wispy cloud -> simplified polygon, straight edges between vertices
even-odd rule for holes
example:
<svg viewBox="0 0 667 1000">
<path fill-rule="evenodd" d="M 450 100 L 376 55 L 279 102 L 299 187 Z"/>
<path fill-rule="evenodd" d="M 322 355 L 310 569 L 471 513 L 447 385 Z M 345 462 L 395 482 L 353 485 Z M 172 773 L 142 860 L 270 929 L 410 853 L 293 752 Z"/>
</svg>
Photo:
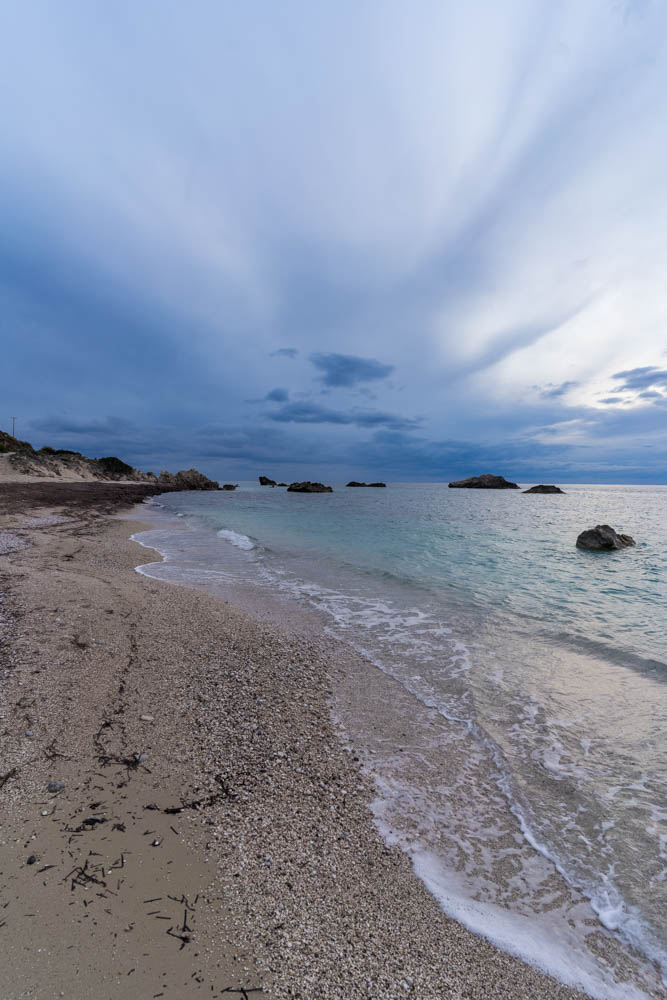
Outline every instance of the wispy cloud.
<svg viewBox="0 0 667 1000">
<path fill-rule="evenodd" d="M 545 399 L 556 399 L 561 397 L 579 385 L 579 382 L 574 380 L 568 380 L 556 385 L 549 383 L 540 389 L 540 396 Z"/>
<path fill-rule="evenodd" d="M 284 357 L 292 359 L 296 357 L 299 353 L 296 348 L 283 347 L 271 352 L 270 357 Z"/>
</svg>

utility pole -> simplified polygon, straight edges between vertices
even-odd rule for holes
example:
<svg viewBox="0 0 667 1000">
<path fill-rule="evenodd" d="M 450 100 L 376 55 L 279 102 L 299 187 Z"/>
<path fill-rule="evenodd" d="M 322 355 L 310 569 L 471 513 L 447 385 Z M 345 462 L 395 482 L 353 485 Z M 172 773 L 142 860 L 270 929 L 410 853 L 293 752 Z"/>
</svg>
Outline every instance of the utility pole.
<svg viewBox="0 0 667 1000">
<path fill-rule="evenodd" d="M 17 418 L 14 416 L 11 417 L 12 421 L 12 436 L 15 437 L 15 423 Z"/>
</svg>

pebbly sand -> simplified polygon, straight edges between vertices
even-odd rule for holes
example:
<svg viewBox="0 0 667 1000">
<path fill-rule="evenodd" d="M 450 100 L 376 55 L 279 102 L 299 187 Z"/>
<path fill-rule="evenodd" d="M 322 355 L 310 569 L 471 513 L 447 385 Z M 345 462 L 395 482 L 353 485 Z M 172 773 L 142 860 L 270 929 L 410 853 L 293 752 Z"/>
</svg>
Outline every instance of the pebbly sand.
<svg viewBox="0 0 667 1000">
<path fill-rule="evenodd" d="M 224 997 L 378 998 L 559 998 L 581 997 L 446 918 L 397 848 L 387 848 L 374 827 L 368 804 L 374 792 L 353 751 L 343 746 L 330 719 L 329 693 L 341 670 L 324 647 L 261 622 L 206 594 L 139 576 L 133 568 L 150 556 L 128 538 L 143 525 L 109 515 L 141 498 L 133 488 L 113 484 L 5 484 L 0 485 L 0 810 L 0 931 L 3 999 Z M 48 792 L 51 780 L 65 783 L 60 791 Z"/>
</svg>

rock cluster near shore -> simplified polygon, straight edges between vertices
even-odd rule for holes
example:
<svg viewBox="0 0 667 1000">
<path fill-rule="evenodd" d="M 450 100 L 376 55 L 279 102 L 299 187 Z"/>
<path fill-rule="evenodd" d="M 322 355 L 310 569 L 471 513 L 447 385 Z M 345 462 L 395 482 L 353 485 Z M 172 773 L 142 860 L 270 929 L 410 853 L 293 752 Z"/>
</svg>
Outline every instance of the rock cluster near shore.
<svg viewBox="0 0 667 1000">
<path fill-rule="evenodd" d="M 163 470 L 157 478 L 157 485 L 168 489 L 181 490 L 220 490 L 219 482 L 208 479 L 208 478 L 197 470 L 193 468 L 188 470 L 182 470 L 175 474 Z"/>
</svg>

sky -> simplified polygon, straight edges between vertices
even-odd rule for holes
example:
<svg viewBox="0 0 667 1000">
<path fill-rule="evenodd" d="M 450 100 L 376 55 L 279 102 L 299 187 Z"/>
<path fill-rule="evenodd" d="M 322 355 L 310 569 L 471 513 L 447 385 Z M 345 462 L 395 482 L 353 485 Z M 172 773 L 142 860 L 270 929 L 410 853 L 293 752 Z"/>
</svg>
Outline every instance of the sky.
<svg viewBox="0 0 667 1000">
<path fill-rule="evenodd" d="M 120 457 L 143 469 L 197 467 L 215 478 L 443 480 L 491 471 L 519 481 L 667 483 L 667 7 L 662 0 L 295 0 L 191 0 L 59 0 L 0 1 L 0 426 L 33 443 Z"/>
</svg>

